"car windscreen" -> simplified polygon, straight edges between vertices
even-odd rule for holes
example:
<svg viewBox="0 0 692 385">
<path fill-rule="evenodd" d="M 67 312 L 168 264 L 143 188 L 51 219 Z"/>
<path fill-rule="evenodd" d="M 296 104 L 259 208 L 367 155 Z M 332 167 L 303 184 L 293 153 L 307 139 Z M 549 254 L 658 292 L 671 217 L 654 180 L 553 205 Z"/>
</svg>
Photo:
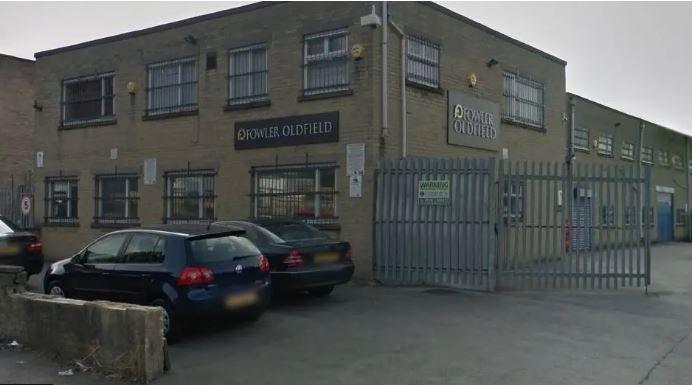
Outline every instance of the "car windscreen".
<svg viewBox="0 0 692 385">
<path fill-rule="evenodd" d="M 0 218 L 0 233 L 11 233 L 19 231 L 21 231 L 20 228 L 10 221 L 5 218 Z"/>
<path fill-rule="evenodd" d="M 282 239 L 286 241 L 314 240 L 317 239 L 329 239 L 328 235 L 309 225 L 302 223 L 275 223 L 273 224 L 265 224 L 264 227 Z"/>
<path fill-rule="evenodd" d="M 241 257 L 245 257 L 260 254 L 259 250 L 253 245 L 253 243 L 245 238 L 236 236 L 223 236 L 219 237 L 214 237 L 198 239 L 194 239 L 190 241 L 190 248 L 192 257 L 196 262 L 203 263 L 229 261 Z"/>
</svg>

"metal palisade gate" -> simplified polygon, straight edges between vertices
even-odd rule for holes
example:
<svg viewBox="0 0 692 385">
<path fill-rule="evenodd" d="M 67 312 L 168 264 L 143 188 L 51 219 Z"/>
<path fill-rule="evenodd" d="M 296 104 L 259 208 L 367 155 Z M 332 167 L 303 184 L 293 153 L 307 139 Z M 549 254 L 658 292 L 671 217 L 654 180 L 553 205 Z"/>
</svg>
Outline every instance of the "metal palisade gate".
<svg viewBox="0 0 692 385">
<path fill-rule="evenodd" d="M 510 288 L 556 288 L 595 289 L 650 285 L 650 226 L 652 222 L 650 206 L 650 169 L 646 167 L 605 165 L 568 164 L 501 161 L 499 167 L 499 205 L 498 220 L 500 224 L 498 235 L 498 286 Z"/>
<path fill-rule="evenodd" d="M 496 211 L 496 183 L 495 174 L 496 164 L 494 159 L 456 159 L 403 158 L 383 160 L 377 172 L 376 187 L 376 207 L 374 233 L 375 248 L 374 269 L 376 278 L 386 283 L 435 285 L 456 287 L 477 290 L 493 290 L 495 286 L 494 262 L 496 258 L 497 239 L 495 231 Z"/>
<path fill-rule="evenodd" d="M 4 180 L 0 180 L 0 215 L 9 219 L 19 226 L 26 229 L 30 229 L 35 227 L 34 202 L 34 194 L 32 174 L 29 172 L 18 177 L 12 176 Z"/>
</svg>

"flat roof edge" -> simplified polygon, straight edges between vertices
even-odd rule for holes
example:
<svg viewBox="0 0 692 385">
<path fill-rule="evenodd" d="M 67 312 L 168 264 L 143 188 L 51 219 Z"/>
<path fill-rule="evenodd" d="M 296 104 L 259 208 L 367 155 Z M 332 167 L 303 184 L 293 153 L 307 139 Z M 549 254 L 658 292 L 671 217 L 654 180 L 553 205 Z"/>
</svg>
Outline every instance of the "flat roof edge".
<svg viewBox="0 0 692 385">
<path fill-rule="evenodd" d="M 511 43 L 535 53 L 536 53 L 548 59 L 564 66 L 568 65 L 566 61 L 539 49 L 511 37 L 480 23 L 447 8 L 443 6 L 430 1 L 419 1 L 419 3 L 430 7 L 438 11 L 482 30 Z"/>
<path fill-rule="evenodd" d="M 19 61 L 29 62 L 30 63 L 35 63 L 35 60 L 29 59 L 24 58 L 11 55 L 8 54 L 0 53 L 0 57 L 5 58 L 11 59 Z"/>
<path fill-rule="evenodd" d="M 262 1 L 259 2 L 202 15 L 171 22 L 142 29 L 105 37 L 71 45 L 48 50 L 38 52 L 34 54 L 35 58 L 43 57 L 69 51 L 93 46 L 118 41 L 172 29 L 222 17 L 248 12 L 284 3 L 286 1 Z"/>
</svg>

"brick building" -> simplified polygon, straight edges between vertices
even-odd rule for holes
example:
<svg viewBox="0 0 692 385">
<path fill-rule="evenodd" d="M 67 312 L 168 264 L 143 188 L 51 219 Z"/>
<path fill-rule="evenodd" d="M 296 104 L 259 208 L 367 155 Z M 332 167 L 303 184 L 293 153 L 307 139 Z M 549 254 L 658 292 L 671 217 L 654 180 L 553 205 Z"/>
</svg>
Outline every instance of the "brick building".
<svg viewBox="0 0 692 385">
<path fill-rule="evenodd" d="M 5 183 L 12 177 L 18 180 L 23 180 L 25 173 L 31 169 L 33 153 L 34 110 L 32 106 L 34 95 L 33 85 L 34 73 L 34 61 L 6 55 L 0 54 L 0 83 L 4 85 L 0 90 L 0 158 L 0 184 Z"/>
<path fill-rule="evenodd" d="M 380 2 L 339 3 L 259 3 L 36 54 L 36 99 L 44 108 L 37 114 L 35 150 L 44 154 L 44 165 L 35 171 L 44 185 L 37 189 L 38 215 L 43 218 L 42 236 L 46 251 L 53 256 L 71 255 L 80 245 L 113 228 L 161 222 L 205 222 L 216 219 L 276 216 L 298 217 L 351 242 L 359 276 L 369 277 L 373 251 L 374 173 L 380 159 L 403 156 L 498 157 L 520 160 L 565 161 L 570 140 L 564 61 L 432 3 L 390 3 L 386 15 Z"/>
</svg>

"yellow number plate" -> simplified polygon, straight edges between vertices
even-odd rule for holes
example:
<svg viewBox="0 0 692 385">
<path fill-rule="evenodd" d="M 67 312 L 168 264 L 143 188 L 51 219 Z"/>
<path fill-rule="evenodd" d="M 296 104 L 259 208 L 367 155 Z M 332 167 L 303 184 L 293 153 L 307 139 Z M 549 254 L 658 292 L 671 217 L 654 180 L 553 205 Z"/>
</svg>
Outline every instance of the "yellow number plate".
<svg viewBox="0 0 692 385">
<path fill-rule="evenodd" d="M 333 263 L 338 261 L 339 259 L 339 254 L 335 252 L 330 252 L 328 253 L 320 253 L 315 255 L 315 259 L 314 260 L 316 264 Z"/>
<path fill-rule="evenodd" d="M 3 245 L 1 246 L 0 247 L 0 255 L 4 255 L 13 254 L 17 252 L 18 250 L 18 246 L 14 245 Z"/>
<path fill-rule="evenodd" d="M 226 297 L 225 302 L 225 306 L 230 309 L 233 308 L 245 307 L 253 304 L 258 301 L 258 297 L 256 292 L 252 291 L 251 292 L 235 293 L 230 294 Z"/>
</svg>

